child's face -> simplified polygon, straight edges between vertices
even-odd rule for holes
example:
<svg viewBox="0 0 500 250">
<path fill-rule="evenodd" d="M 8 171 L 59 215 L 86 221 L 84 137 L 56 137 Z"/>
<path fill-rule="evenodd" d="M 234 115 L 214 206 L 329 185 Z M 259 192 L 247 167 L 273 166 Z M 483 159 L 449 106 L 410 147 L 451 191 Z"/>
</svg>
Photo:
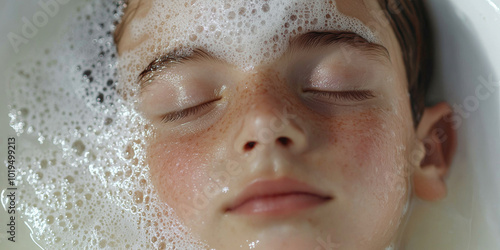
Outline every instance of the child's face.
<svg viewBox="0 0 500 250">
<path fill-rule="evenodd" d="M 341 38 L 335 43 L 323 39 L 317 44 L 307 43 L 314 35 L 308 32 L 315 27 L 325 33 L 323 24 L 313 24 L 293 34 L 276 34 L 289 46 L 265 56 L 273 59 L 236 64 L 231 45 L 227 45 L 227 54 L 217 52 L 217 58 L 210 56 L 213 52 L 201 46 L 178 44 L 174 47 L 205 49 L 180 62 L 171 62 L 152 73 L 154 78 L 141 91 L 139 109 L 152 123 L 156 133 L 149 143 L 148 160 L 153 181 L 161 198 L 174 209 L 184 223 L 212 247 L 218 249 L 256 248 L 262 249 L 383 249 L 392 241 L 404 216 L 405 207 L 410 196 L 409 175 L 413 165 L 410 155 L 414 151 L 415 137 L 401 52 L 391 27 L 381 19 L 380 6 L 373 0 L 336 0 L 340 13 L 357 18 L 374 31 L 380 45 L 355 44 Z M 188 17 L 204 7 L 204 3 L 197 3 L 177 13 L 154 14 L 153 9 L 162 9 L 151 0 L 142 0 L 129 26 L 145 25 L 133 22 L 147 18 L 156 20 L 155 33 L 134 37 L 133 29 L 127 26 L 119 45 L 123 64 L 133 80 L 158 54 L 172 52 L 174 42 L 191 39 L 182 30 L 198 25 L 196 20 L 189 20 L 185 27 L 174 29 L 169 26 L 174 16 Z M 253 195 L 255 199 L 238 207 L 241 196 L 248 186 L 256 181 L 285 179 L 299 181 L 313 188 L 308 194 L 297 194 L 306 190 L 276 182 Z M 306 10 L 298 8 L 298 12 L 278 14 L 286 17 L 304 14 Z M 241 53 L 254 53 L 255 49 L 243 49 Z M 214 14 L 213 23 L 224 22 Z M 323 34 L 325 38 L 334 38 L 335 34 Z M 219 47 L 222 52 L 226 46 L 221 42 Z M 136 6 L 139 1 L 131 1 L 130 6 Z M 321 15 L 332 13 L 328 8 Z M 334 28 L 327 32 L 338 33 Z M 279 21 L 284 19 L 274 16 Z"/>
</svg>

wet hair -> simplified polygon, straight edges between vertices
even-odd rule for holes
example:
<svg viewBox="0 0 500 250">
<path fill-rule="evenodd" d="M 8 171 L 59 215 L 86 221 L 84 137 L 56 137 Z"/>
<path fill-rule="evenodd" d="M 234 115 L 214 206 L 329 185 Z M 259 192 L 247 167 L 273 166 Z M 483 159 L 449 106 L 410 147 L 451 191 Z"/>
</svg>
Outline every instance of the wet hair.
<svg viewBox="0 0 500 250">
<path fill-rule="evenodd" d="M 433 37 L 427 10 L 424 5 L 424 0 L 377 0 L 393 30 L 400 46 L 405 66 L 413 120 L 415 128 L 417 127 L 423 114 L 425 107 L 425 98 L 433 73 L 434 62 L 433 57 L 434 52 Z M 126 7 L 125 14 L 114 32 L 114 39 L 116 45 L 121 38 L 125 26 L 132 20 L 135 15 L 137 8 L 142 0 L 134 1 L 134 3 Z"/>
<path fill-rule="evenodd" d="M 400 45 L 405 66 L 408 84 L 408 89 L 410 96 L 410 102 L 412 110 L 412 114 L 415 127 L 417 127 L 424 111 L 425 105 L 425 98 L 433 73 L 434 61 L 433 57 L 434 51 L 433 35 L 429 19 L 427 10 L 424 5 L 424 0 L 378 0 L 380 6 L 385 13 L 387 19 L 388 19 Z"/>
</svg>

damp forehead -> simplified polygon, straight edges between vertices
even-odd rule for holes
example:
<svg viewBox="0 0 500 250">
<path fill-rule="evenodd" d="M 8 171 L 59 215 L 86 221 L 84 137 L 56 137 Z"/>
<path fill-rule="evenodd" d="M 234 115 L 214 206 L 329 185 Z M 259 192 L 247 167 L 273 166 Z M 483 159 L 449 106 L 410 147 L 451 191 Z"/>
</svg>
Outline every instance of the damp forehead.
<svg viewBox="0 0 500 250">
<path fill-rule="evenodd" d="M 238 0 L 226 1 L 202 0 L 188 2 L 182 1 L 175 1 L 145 0 L 130 5 L 137 11 L 128 24 L 129 31 L 124 37 L 125 42 L 132 45 L 120 47 L 128 47 L 125 54 L 133 54 L 149 58 L 174 51 L 188 51 L 194 48 L 203 48 L 214 55 L 242 68 L 252 68 L 257 65 L 271 61 L 279 57 L 288 47 L 290 39 L 301 34 L 313 31 L 348 31 L 356 33 L 370 42 L 379 43 L 380 39 L 366 26 L 359 19 L 345 15 L 339 10 L 336 1 L 306 1 L 302 0 L 270 1 L 261 0 L 247 1 Z"/>
</svg>

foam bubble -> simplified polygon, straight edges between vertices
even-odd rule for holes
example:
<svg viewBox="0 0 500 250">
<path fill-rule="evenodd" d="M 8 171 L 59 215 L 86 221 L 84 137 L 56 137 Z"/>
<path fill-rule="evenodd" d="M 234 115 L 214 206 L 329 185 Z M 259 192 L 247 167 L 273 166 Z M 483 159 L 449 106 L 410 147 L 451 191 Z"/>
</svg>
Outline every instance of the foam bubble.
<svg viewBox="0 0 500 250">
<path fill-rule="evenodd" d="M 378 42 L 378 39 L 373 32 L 358 19 L 343 14 L 337 9 L 335 1 L 309 1 L 297 0 L 277 1 L 255 0 L 251 1 L 237 0 L 226 1 L 210 0 L 201 0 L 189 2 L 176 0 L 167 2 L 158 0 L 153 0 L 148 13 L 145 17 L 136 17 L 127 24 L 130 31 L 127 39 L 131 39 L 132 44 L 141 43 L 139 47 L 128 52 L 122 53 L 121 60 L 123 69 L 120 73 L 129 81 L 134 82 L 138 73 L 136 68 L 144 68 L 154 57 L 175 52 L 181 54 L 189 54 L 191 49 L 202 48 L 214 55 L 227 61 L 245 70 L 249 70 L 258 65 L 274 60 L 283 54 L 287 49 L 291 38 L 312 31 L 344 31 L 355 32 L 370 42 Z"/>
<path fill-rule="evenodd" d="M 191 238 L 188 231 L 178 222 L 170 208 L 159 200 L 151 184 L 148 169 L 144 161 L 144 137 L 148 135 L 144 120 L 120 98 L 116 91 L 117 77 L 117 56 L 112 37 L 115 22 L 120 18 L 123 6 L 120 1 L 94 1 L 82 3 L 74 15 L 74 19 L 62 32 L 62 38 L 51 47 L 37 55 L 32 55 L 31 60 L 18 63 L 9 78 L 12 109 L 10 113 L 11 125 L 18 134 L 18 140 L 22 142 L 22 148 L 15 157 L 20 178 L 17 184 L 20 191 L 18 209 L 33 231 L 33 237 L 42 247 L 50 249 L 117 248 L 143 249 L 147 248 L 190 249 L 203 248 L 202 244 Z"/>
</svg>

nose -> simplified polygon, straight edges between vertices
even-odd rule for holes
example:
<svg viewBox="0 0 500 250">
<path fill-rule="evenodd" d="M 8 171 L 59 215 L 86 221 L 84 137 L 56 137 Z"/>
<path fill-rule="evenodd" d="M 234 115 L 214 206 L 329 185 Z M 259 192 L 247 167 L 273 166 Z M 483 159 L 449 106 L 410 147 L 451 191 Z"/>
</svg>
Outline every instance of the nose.
<svg viewBox="0 0 500 250">
<path fill-rule="evenodd" d="M 246 153 L 254 151 L 258 148 L 269 150 L 283 149 L 295 154 L 303 152 L 307 146 L 307 137 L 304 129 L 298 123 L 297 115 L 290 111 L 290 106 L 274 102 L 268 101 L 262 101 L 257 104 L 252 105 L 244 116 L 243 123 L 235 141 L 235 148 L 237 152 Z"/>
</svg>

